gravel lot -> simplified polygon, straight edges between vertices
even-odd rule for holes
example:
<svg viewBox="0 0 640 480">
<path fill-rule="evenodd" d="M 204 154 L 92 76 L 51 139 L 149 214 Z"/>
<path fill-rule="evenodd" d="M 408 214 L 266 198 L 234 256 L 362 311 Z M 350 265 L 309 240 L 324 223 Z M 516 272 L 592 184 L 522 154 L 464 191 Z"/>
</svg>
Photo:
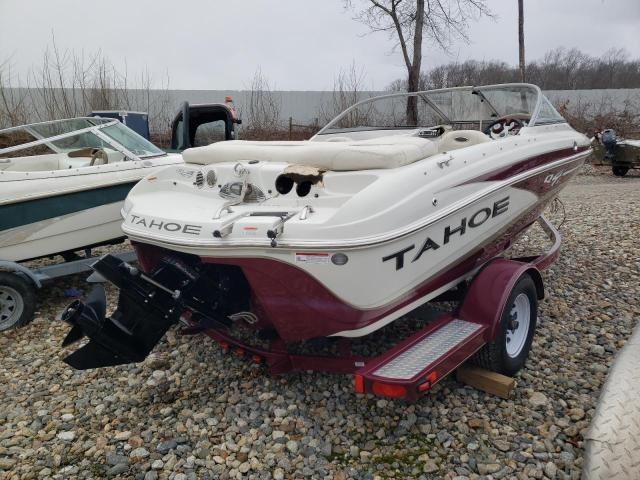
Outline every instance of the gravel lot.
<svg viewBox="0 0 640 480">
<path fill-rule="evenodd" d="M 565 243 L 558 263 L 545 273 L 548 298 L 541 303 L 540 322 L 527 368 L 518 375 L 514 398 L 504 401 L 447 379 L 416 405 L 354 395 L 351 376 L 306 373 L 271 379 L 262 368 L 222 352 L 205 337 L 181 337 L 171 333 L 144 364 L 79 373 L 64 365 L 59 346 L 68 328 L 54 318 L 71 299 L 63 297 L 64 288 L 88 289 L 81 276 L 69 278 L 43 290 L 36 321 L 22 329 L 0 335 L 0 479 L 133 478 L 137 479 L 274 478 L 519 478 L 579 478 L 583 459 L 582 438 L 592 416 L 600 389 L 614 356 L 628 338 L 640 314 L 637 301 L 640 265 L 639 260 L 640 176 L 619 179 L 602 175 L 578 177 L 562 194 L 568 219 L 562 228 Z"/>
</svg>

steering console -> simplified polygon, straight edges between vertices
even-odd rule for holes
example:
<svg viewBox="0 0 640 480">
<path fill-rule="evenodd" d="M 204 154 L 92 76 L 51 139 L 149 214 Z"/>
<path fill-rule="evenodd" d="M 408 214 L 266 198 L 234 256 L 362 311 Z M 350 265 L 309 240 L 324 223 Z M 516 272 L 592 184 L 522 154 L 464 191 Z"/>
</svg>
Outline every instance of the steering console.
<svg viewBox="0 0 640 480">
<path fill-rule="evenodd" d="M 523 121 L 517 118 L 511 117 L 503 117 L 496 120 L 484 129 L 484 133 L 495 139 L 503 138 L 509 135 L 515 135 L 526 125 Z"/>
</svg>

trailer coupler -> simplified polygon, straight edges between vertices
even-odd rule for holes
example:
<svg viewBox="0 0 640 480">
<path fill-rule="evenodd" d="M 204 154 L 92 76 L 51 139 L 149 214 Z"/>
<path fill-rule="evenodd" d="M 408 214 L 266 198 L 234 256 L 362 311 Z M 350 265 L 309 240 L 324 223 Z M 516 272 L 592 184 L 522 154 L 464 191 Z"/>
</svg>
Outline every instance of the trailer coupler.
<svg viewBox="0 0 640 480">
<path fill-rule="evenodd" d="M 216 306 L 197 297 L 200 274 L 177 259 L 167 259 L 148 276 L 134 267 L 110 255 L 105 255 L 91 267 L 119 289 L 117 309 L 110 317 L 106 317 L 106 300 L 104 288 L 97 285 L 84 302 L 77 300 L 70 304 L 62 314 L 62 319 L 73 326 L 61 346 L 66 347 L 88 336 L 89 342 L 65 358 L 64 362 L 77 369 L 87 369 L 118 365 L 143 361 L 172 325 L 176 324 L 184 312 L 190 312 L 191 319 L 207 328 L 224 328 L 231 323 L 226 317 L 217 315 Z"/>
</svg>

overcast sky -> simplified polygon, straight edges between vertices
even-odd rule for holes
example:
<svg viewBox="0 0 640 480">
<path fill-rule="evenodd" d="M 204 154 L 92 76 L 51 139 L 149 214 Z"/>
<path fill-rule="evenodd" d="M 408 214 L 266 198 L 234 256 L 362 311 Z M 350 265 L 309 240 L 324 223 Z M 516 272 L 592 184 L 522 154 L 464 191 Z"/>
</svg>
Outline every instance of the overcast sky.
<svg viewBox="0 0 640 480">
<path fill-rule="evenodd" d="M 24 74 L 30 67 L 41 62 L 42 54 L 54 37 L 59 47 L 88 53 L 100 50 L 121 69 L 126 64 L 130 77 L 147 68 L 158 86 L 164 76 L 168 75 L 170 89 L 245 89 L 258 66 L 279 90 L 330 90 L 336 74 L 354 61 L 365 70 L 368 88 L 381 89 L 395 79 L 406 75 L 400 52 L 392 52 L 392 43 L 384 33 L 368 34 L 367 28 L 353 20 L 353 12 L 344 9 L 342 0 L 109 0 L 100 2 L 83 0 L 0 0 L 0 63 L 8 60 L 14 73 Z M 527 60 L 539 58 L 548 50 L 559 46 L 576 47 L 592 55 L 599 55 L 611 48 L 625 48 L 632 57 L 640 58 L 640 0 L 525 0 L 525 25 Z M 471 25 L 468 33 L 472 43 L 457 42 L 450 57 L 431 45 L 425 45 L 423 63 L 424 69 L 449 61 L 501 59 L 512 64 L 517 63 L 517 0 L 488 0 L 496 16 L 495 20 L 484 18 Z"/>
</svg>

